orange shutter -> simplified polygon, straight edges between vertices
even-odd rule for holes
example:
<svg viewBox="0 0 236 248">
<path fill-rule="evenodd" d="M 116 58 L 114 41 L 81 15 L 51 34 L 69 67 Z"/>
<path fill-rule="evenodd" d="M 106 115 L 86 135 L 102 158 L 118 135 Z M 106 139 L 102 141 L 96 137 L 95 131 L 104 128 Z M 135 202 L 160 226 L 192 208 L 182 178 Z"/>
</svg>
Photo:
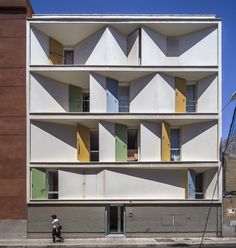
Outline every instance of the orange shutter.
<svg viewBox="0 0 236 248">
<path fill-rule="evenodd" d="M 78 124 L 77 127 L 77 159 L 81 162 L 89 162 L 90 160 L 90 154 L 89 150 L 90 144 L 89 130 L 88 128 Z"/>
<path fill-rule="evenodd" d="M 49 38 L 49 51 L 50 55 L 49 60 L 50 58 L 50 64 L 63 64 L 63 45 L 61 43 L 54 39 L 50 37 Z"/>
<path fill-rule="evenodd" d="M 162 122 L 162 160 L 165 161 L 170 161 L 170 125 L 166 122 Z"/>
<path fill-rule="evenodd" d="M 176 99 L 175 104 L 176 108 L 176 112 L 186 112 L 186 80 L 181 78 L 176 78 L 175 82 L 176 90 Z"/>
</svg>

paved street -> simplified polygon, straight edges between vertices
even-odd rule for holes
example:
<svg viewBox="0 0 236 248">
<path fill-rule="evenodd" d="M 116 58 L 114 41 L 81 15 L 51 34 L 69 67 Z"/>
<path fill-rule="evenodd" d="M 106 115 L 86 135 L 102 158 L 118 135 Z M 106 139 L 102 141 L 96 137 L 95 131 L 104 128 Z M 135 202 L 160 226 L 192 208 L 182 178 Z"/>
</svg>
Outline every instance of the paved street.
<svg viewBox="0 0 236 248">
<path fill-rule="evenodd" d="M 59 243 L 53 244 L 51 240 L 45 239 L 35 239 L 13 240 L 0 240 L 0 247 L 8 248 L 6 247 L 14 248 L 19 247 L 26 248 L 31 247 L 35 248 L 52 247 L 57 247 L 90 248 L 138 248 L 156 248 L 154 247 L 163 248 L 169 248 L 173 247 L 184 248 L 188 247 L 193 248 L 200 248 L 200 238 L 92 238 L 86 239 L 68 239 L 63 243 Z M 203 243 L 202 247 L 208 248 L 212 247 L 221 248 L 233 247 L 236 248 L 236 238 L 206 238 Z"/>
</svg>

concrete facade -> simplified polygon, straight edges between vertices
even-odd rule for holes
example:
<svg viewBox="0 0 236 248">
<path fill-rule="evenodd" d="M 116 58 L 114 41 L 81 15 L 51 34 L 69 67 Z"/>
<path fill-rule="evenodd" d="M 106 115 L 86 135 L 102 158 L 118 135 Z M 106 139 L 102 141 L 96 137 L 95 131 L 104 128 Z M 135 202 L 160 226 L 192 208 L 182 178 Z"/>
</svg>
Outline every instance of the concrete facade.
<svg viewBox="0 0 236 248">
<path fill-rule="evenodd" d="M 220 96 L 221 88 L 221 21 L 212 16 L 177 16 L 173 19 L 168 16 L 99 16 L 91 16 L 95 23 L 90 22 L 88 16 L 35 16 L 28 21 L 27 107 L 27 177 L 28 231 L 29 237 L 47 237 L 50 231 L 50 216 L 53 212 L 58 215 L 63 225 L 63 232 L 68 236 L 101 236 L 122 234 L 127 236 L 170 235 L 187 234 L 197 236 L 203 231 L 209 208 L 212 207 L 208 220 L 207 235 L 215 236 L 221 233 L 220 211 L 221 205 L 221 180 L 219 151 L 221 136 Z M 66 61 L 68 50 L 73 59 Z M 35 190 L 40 194 L 34 195 Z"/>
</svg>

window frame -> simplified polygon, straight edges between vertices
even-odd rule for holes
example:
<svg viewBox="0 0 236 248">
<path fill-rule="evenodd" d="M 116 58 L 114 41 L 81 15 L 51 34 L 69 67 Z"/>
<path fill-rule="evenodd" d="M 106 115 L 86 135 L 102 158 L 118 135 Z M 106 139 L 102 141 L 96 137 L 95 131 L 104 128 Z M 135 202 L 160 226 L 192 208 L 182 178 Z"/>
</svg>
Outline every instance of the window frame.
<svg viewBox="0 0 236 248">
<path fill-rule="evenodd" d="M 63 48 L 63 64 L 66 65 L 74 65 L 74 50 L 71 46 L 71 49 L 70 47 L 68 48 Z M 67 52 L 73 52 L 73 63 L 65 63 L 66 59 L 65 53 Z"/>
<path fill-rule="evenodd" d="M 47 169 L 46 172 L 46 195 L 48 200 L 55 200 L 59 199 L 59 175 L 58 170 L 54 169 Z M 50 187 L 49 180 L 50 176 L 49 178 L 49 173 L 51 173 L 52 172 L 57 172 L 57 191 L 50 191 L 49 189 Z M 51 195 L 56 194 L 57 196 L 57 198 L 49 198 L 49 194 L 53 194 Z"/>
</svg>

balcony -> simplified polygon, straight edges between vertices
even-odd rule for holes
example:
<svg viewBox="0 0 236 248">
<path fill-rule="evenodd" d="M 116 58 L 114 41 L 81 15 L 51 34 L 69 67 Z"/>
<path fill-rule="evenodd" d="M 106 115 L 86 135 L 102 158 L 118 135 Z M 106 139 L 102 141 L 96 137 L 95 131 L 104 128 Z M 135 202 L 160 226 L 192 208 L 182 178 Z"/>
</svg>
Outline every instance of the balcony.
<svg viewBox="0 0 236 248">
<path fill-rule="evenodd" d="M 54 65 L 67 63 L 67 59 L 72 63 L 78 65 L 119 65 L 126 66 L 130 65 L 147 66 L 153 65 L 158 66 L 218 66 L 217 31 L 217 23 L 169 23 L 154 23 L 150 21 L 130 23 L 123 24 L 118 21 L 111 22 L 106 26 L 97 19 L 97 23 L 59 23 L 35 23 L 32 21 L 31 25 L 30 44 L 31 54 L 30 65 Z M 69 51 L 73 51 L 73 56 Z"/>
<path fill-rule="evenodd" d="M 191 201 L 206 200 L 218 199 L 214 191 L 214 184 L 217 179 L 217 169 L 201 169 L 201 174 L 204 179 L 204 183 L 197 181 L 198 173 L 195 175 L 193 170 L 179 169 L 180 170 L 170 169 L 167 170 L 163 169 L 144 168 L 140 169 L 124 168 L 103 168 L 99 169 L 93 168 L 73 168 L 67 167 L 54 169 L 50 168 L 31 167 L 31 200 L 48 200 L 57 201 L 64 200 L 68 201 L 75 200 L 92 200 L 97 201 L 101 200 L 105 201 L 114 200 L 124 201 L 128 199 L 133 201 L 137 200 L 156 201 L 160 200 L 179 201 L 187 200 Z M 197 191 L 201 187 L 201 192 Z M 191 179 L 195 181 L 192 183 Z"/>
</svg>

